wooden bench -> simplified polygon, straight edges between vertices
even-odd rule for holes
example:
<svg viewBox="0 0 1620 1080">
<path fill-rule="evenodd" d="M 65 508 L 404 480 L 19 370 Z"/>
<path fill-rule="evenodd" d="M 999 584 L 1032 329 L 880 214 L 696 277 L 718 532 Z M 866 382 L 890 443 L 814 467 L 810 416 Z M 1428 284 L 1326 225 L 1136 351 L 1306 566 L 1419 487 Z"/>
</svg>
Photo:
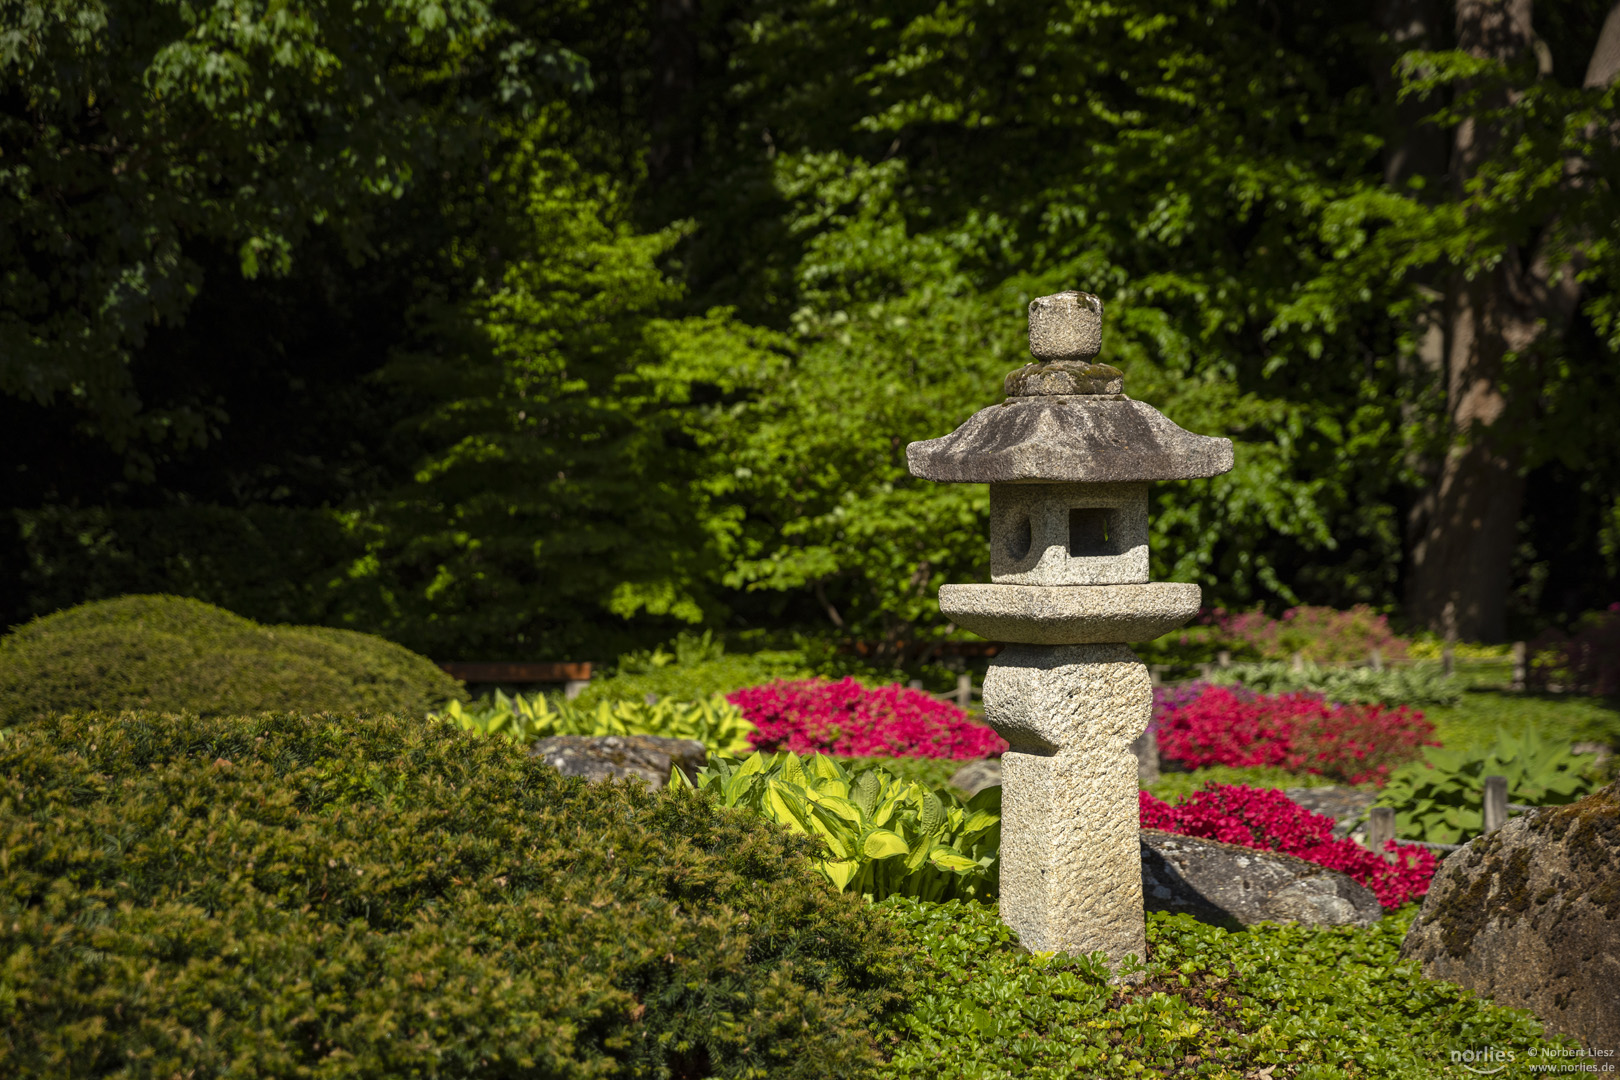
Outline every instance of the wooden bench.
<svg viewBox="0 0 1620 1080">
<path fill-rule="evenodd" d="M 578 696 L 588 684 L 592 673 L 592 662 L 493 662 L 459 661 L 439 663 L 440 667 L 453 677 L 469 684 L 505 684 L 563 683 L 566 699 L 572 699 Z"/>
</svg>

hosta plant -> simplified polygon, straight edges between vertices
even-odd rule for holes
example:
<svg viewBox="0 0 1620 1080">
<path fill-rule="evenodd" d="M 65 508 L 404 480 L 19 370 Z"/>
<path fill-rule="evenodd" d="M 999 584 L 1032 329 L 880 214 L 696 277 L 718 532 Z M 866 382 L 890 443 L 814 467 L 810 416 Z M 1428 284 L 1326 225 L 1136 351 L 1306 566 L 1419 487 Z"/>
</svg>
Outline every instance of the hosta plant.
<svg viewBox="0 0 1620 1080">
<path fill-rule="evenodd" d="M 742 760 L 712 754 L 708 766 L 699 771 L 695 787 L 715 794 L 725 806 L 742 808 L 768 818 L 794 832 L 821 837 L 831 855 L 815 863 L 817 868 L 838 890 L 853 892 L 875 901 L 897 894 L 933 901 L 994 896 L 999 878 L 1000 786 L 988 788 L 964 804 L 948 793 L 943 795 L 875 768 L 851 772 L 820 753 L 806 758 L 784 751 L 769 755 L 758 752 Z M 670 785 L 683 787 L 690 782 L 675 768 Z"/>
<path fill-rule="evenodd" d="M 1397 837 L 1441 843 L 1459 843 L 1481 832 L 1484 779 L 1495 774 L 1506 778 L 1509 802 L 1535 806 L 1568 804 L 1596 789 L 1597 780 L 1585 772 L 1590 760 L 1572 754 L 1570 744 L 1547 739 L 1530 730 L 1515 734 L 1499 728 L 1494 744 L 1485 750 L 1473 752 L 1427 747 L 1421 759 L 1393 771 L 1376 804 L 1395 808 Z"/>
<path fill-rule="evenodd" d="M 524 743 L 555 735 L 648 735 L 697 740 L 712 752 L 735 754 L 749 750 L 748 736 L 755 730 L 740 710 L 718 695 L 698 702 L 659 701 L 655 703 L 606 700 L 585 708 L 566 702 L 557 703 L 541 695 L 508 697 L 500 691 L 469 706 L 452 700 L 440 715 L 467 730 L 503 736 Z"/>
</svg>

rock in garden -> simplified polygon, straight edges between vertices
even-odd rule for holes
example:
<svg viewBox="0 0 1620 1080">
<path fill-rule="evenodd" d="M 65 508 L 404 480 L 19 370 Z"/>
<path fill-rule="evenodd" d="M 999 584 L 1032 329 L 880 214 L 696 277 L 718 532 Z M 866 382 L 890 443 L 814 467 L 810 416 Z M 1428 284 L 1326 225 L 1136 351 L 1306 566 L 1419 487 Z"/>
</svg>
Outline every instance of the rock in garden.
<svg viewBox="0 0 1620 1080">
<path fill-rule="evenodd" d="M 973 761 L 959 769 L 952 775 L 949 781 L 950 786 L 971 796 L 975 795 L 987 788 L 1000 785 L 1002 781 L 1001 765 L 998 758 L 988 758 Z"/>
<path fill-rule="evenodd" d="M 1332 817 L 1335 821 L 1334 836 L 1343 838 L 1349 834 L 1358 821 L 1365 816 L 1376 798 L 1375 793 L 1336 785 L 1306 788 L 1291 788 L 1284 791 L 1290 800 L 1310 811 Z"/>
<path fill-rule="evenodd" d="M 1233 928 L 1267 921 L 1297 923 L 1310 926 L 1369 925 L 1382 916 L 1382 907 L 1373 893 L 1343 874 L 1286 854 L 1262 851 L 1216 841 L 1144 829 L 1141 838 L 1144 903 L 1149 911 L 1187 912 L 1200 920 Z"/>
<path fill-rule="evenodd" d="M 1420 961 L 1425 976 L 1457 983 L 1503 1005 L 1531 1009 L 1554 1032 L 1571 1035 L 1588 1048 L 1620 1049 L 1620 786 L 1618 782 L 1578 802 L 1517 817 L 1495 832 L 1475 839 L 1445 859 L 1404 942 L 1402 956 Z"/>
<path fill-rule="evenodd" d="M 565 775 L 583 777 L 592 782 L 627 777 L 640 777 L 652 788 L 663 788 L 669 777 L 672 765 L 678 765 L 690 779 L 706 763 L 706 749 L 699 741 L 655 736 L 581 736 L 563 735 L 541 739 L 531 748 L 531 754 L 541 758 Z"/>
</svg>

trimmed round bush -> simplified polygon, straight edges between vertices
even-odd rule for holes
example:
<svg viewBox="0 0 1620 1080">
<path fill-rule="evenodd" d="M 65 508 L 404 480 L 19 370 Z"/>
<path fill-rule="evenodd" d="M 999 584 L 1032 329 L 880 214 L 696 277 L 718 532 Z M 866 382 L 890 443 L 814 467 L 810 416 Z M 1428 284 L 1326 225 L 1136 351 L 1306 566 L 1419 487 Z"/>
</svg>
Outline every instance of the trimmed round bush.
<svg viewBox="0 0 1620 1080">
<path fill-rule="evenodd" d="M 233 716 L 264 711 L 332 712 L 420 716 L 453 698 L 466 699 L 464 687 L 427 659 L 382 638 L 351 631 L 320 627 L 264 626 L 201 601 L 166 595 L 139 595 L 89 603 L 36 619 L 0 640 L 0 722 L 48 712 L 138 709 Z"/>
<path fill-rule="evenodd" d="M 508 1077 L 785 1078 L 857 1075 L 878 1063 L 874 1030 L 904 999 L 909 963 L 900 929 L 858 897 L 838 895 L 817 877 L 807 858 L 813 843 L 694 793 L 569 779 L 505 740 L 474 737 L 445 723 L 278 715 L 221 719 L 129 713 L 32 719 L 0 737 L 0 998 L 0 1074 L 9 1077 L 115 1076 Z"/>
</svg>

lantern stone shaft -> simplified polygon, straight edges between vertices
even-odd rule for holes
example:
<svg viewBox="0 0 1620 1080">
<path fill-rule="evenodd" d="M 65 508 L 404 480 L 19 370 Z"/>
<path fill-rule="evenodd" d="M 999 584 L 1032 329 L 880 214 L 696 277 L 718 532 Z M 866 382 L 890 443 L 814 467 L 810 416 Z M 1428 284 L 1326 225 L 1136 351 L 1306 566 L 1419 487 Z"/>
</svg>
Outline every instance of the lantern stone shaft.
<svg viewBox="0 0 1620 1080">
<path fill-rule="evenodd" d="M 1151 407 L 1124 395 L 1122 371 L 1093 361 L 1101 345 L 1102 302 L 1089 294 L 1072 292 L 1036 299 L 1030 306 L 1030 341 L 1036 362 L 1006 376 L 1006 401 L 982 410 L 944 437 L 908 446 L 909 471 L 926 480 L 990 484 L 991 583 L 943 585 L 940 610 L 965 629 L 1008 645 L 992 659 L 983 687 L 985 718 L 1010 744 L 1002 759 L 1001 915 L 1030 950 L 1104 954 L 1113 966 L 1145 954 L 1136 763 L 1130 744 L 1147 729 L 1152 703 L 1149 674 L 1126 643 L 1155 638 L 1184 624 L 1200 607 L 1197 585 L 1149 581 L 1147 488 L 1150 481 L 1214 476 L 1233 467 L 1231 441 L 1188 433 Z"/>
</svg>

